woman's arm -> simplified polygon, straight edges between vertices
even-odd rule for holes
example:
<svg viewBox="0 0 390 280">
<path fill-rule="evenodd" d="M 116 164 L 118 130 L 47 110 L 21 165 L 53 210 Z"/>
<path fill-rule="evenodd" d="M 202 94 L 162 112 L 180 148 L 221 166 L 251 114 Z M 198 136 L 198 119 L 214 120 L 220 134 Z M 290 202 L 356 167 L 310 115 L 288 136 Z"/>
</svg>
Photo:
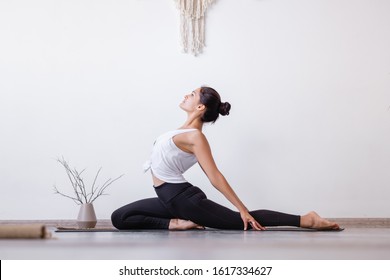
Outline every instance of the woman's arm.
<svg viewBox="0 0 390 280">
<path fill-rule="evenodd" d="M 265 229 L 250 215 L 247 209 L 227 181 L 223 175 L 218 169 L 216 165 L 212 155 L 210 146 L 206 138 L 202 132 L 198 131 L 191 134 L 190 138 L 191 137 L 190 141 L 192 145 L 189 146 L 189 148 L 193 154 L 197 157 L 198 162 L 205 173 L 209 179 L 212 185 L 222 193 L 239 211 L 242 219 L 244 223 L 244 230 L 246 230 L 249 222 L 253 228 L 257 230 L 261 230 Z"/>
</svg>

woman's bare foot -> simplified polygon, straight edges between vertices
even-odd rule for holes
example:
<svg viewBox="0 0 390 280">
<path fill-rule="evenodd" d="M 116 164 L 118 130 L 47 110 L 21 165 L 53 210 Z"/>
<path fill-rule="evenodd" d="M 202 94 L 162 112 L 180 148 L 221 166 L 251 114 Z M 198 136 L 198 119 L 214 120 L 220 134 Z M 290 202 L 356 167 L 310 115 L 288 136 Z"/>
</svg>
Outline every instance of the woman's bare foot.
<svg viewBox="0 0 390 280">
<path fill-rule="evenodd" d="M 193 222 L 189 220 L 175 219 L 171 219 L 169 225 L 169 230 L 179 230 L 198 229 L 205 229 L 204 227 Z"/>
<path fill-rule="evenodd" d="M 300 226 L 304 228 L 320 229 L 324 230 L 328 229 L 331 230 L 331 229 L 335 230 L 340 228 L 338 224 L 327 220 L 323 218 L 320 217 L 316 212 L 312 211 L 305 215 L 301 216 L 301 221 Z"/>
</svg>

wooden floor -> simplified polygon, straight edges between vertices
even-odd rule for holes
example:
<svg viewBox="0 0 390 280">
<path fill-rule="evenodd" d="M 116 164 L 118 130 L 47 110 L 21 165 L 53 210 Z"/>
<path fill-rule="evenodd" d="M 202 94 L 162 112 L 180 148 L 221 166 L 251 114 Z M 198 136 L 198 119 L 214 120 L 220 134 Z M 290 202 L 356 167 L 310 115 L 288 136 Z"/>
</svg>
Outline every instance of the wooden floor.
<svg viewBox="0 0 390 280">
<path fill-rule="evenodd" d="M 4 260 L 11 259 L 54 259 L 58 260 L 71 259 L 111 259 L 115 260 L 128 259 L 150 260 L 159 259 L 180 259 L 184 260 L 203 259 L 211 260 L 216 259 L 260 259 L 287 260 L 291 259 L 304 260 L 341 260 L 345 259 L 356 260 L 390 260 L 390 228 L 387 224 L 388 220 L 372 220 L 362 224 L 345 220 L 344 223 L 340 222 L 346 229 L 340 232 L 322 232 L 266 231 L 262 232 L 248 231 L 207 230 L 201 231 L 173 231 L 147 230 L 127 232 L 69 232 L 63 233 L 55 232 L 55 225 L 67 226 L 72 225 L 72 221 L 46 221 L 48 228 L 52 233 L 52 239 L 21 240 L 15 239 L 0 239 L 0 259 Z M 99 226 L 105 226 L 110 225 L 107 221 L 100 221 Z M 12 221 L 2 221 L 1 223 L 9 223 Z"/>
</svg>

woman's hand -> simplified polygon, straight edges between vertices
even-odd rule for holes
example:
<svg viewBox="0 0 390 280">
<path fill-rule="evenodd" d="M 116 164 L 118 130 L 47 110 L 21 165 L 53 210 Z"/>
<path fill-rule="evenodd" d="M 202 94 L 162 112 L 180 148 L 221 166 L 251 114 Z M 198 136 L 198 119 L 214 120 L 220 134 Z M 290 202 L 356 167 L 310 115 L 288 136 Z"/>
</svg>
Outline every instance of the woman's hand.
<svg viewBox="0 0 390 280">
<path fill-rule="evenodd" d="M 266 230 L 266 228 L 262 226 L 250 215 L 248 211 L 241 211 L 240 214 L 244 224 L 244 230 L 247 230 L 248 226 L 248 222 L 254 230 Z"/>
<path fill-rule="evenodd" d="M 197 157 L 198 162 L 202 169 L 206 174 L 213 186 L 221 192 L 239 211 L 244 224 L 244 230 L 248 229 L 248 222 L 254 230 L 265 230 L 266 228 L 262 226 L 250 215 L 245 206 L 234 191 L 220 171 L 218 169 L 213 158 L 209 144 L 205 136 L 201 131 L 198 130 L 193 132 L 181 134 L 182 135 L 189 137 L 189 139 L 184 139 L 184 142 L 187 143 L 186 148 Z M 176 146 L 179 144 L 175 142 Z"/>
</svg>

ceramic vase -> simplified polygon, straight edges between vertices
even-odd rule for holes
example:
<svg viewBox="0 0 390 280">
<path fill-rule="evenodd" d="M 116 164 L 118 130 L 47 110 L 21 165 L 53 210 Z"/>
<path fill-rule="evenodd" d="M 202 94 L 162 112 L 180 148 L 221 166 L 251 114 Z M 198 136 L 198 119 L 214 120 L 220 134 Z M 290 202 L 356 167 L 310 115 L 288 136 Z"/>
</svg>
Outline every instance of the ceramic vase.
<svg viewBox="0 0 390 280">
<path fill-rule="evenodd" d="M 85 204 L 81 204 L 77 220 L 77 224 L 80 229 L 93 228 L 96 226 L 97 221 L 93 205 L 92 203 L 89 203 Z"/>
</svg>

